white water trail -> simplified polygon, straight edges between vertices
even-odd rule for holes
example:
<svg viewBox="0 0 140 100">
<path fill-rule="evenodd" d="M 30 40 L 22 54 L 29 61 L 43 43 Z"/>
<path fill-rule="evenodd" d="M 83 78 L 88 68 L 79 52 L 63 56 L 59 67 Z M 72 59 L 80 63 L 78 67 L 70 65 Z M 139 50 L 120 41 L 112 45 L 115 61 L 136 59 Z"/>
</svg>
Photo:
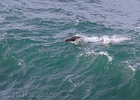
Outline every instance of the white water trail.
<svg viewBox="0 0 140 100">
<path fill-rule="evenodd" d="M 97 36 L 93 36 L 89 37 L 80 35 L 76 35 L 76 36 L 80 36 L 83 38 L 79 39 L 78 39 L 75 41 L 71 43 L 77 44 L 90 42 L 91 43 L 100 43 L 104 45 L 114 43 L 118 43 L 122 42 L 126 40 L 129 40 L 130 38 L 124 36 L 116 35 L 109 36 L 105 35 L 99 37 Z"/>
<path fill-rule="evenodd" d="M 84 37 L 85 40 L 89 42 L 102 42 L 104 44 L 117 43 L 124 42 L 122 41 L 129 40 L 129 38 L 127 37 L 115 35 L 111 36 L 104 35 L 104 36 L 99 37 L 95 36 L 89 37 Z"/>
</svg>

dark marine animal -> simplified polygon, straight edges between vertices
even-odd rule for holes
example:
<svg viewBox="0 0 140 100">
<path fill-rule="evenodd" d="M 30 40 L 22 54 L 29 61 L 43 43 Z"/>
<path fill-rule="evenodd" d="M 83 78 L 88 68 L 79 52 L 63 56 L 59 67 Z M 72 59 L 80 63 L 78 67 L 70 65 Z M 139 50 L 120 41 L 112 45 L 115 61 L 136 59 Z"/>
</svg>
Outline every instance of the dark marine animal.
<svg viewBox="0 0 140 100">
<path fill-rule="evenodd" d="M 74 42 L 75 41 L 78 39 L 83 38 L 80 36 L 74 36 L 70 37 L 64 40 L 65 42 L 72 41 Z"/>
</svg>

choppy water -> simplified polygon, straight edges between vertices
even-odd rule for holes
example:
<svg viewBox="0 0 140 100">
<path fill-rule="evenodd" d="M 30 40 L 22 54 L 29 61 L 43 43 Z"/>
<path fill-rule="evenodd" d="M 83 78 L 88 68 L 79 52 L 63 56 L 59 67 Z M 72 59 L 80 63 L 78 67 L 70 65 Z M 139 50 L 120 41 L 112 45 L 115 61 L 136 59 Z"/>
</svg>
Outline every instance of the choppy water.
<svg viewBox="0 0 140 100">
<path fill-rule="evenodd" d="M 140 98 L 140 41 L 140 0 L 118 0 L 114 1 L 110 0 L 38 0 L 1 0 L 0 3 L 0 100 L 139 100 Z M 83 37 L 85 41 L 77 41 L 73 43 L 65 43 L 63 39 L 74 35 L 79 35 Z"/>
</svg>

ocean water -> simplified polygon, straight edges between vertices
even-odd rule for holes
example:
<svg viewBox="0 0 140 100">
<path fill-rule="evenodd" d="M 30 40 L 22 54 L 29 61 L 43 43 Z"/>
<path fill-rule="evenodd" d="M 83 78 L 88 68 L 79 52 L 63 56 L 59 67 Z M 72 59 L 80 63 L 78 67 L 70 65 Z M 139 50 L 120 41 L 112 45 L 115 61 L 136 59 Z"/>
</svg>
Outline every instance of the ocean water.
<svg viewBox="0 0 140 100">
<path fill-rule="evenodd" d="M 68 0 L 0 0 L 0 100 L 140 100 L 140 8 L 140 0 Z M 76 35 L 83 37 L 83 39 L 72 42 L 64 42 L 65 38 Z"/>
</svg>

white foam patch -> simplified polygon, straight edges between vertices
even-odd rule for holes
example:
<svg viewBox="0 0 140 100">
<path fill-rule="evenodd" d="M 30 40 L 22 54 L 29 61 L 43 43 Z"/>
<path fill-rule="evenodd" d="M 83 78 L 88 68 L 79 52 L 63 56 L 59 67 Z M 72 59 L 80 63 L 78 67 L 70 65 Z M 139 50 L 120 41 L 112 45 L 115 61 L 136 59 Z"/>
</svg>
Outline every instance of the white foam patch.
<svg viewBox="0 0 140 100">
<path fill-rule="evenodd" d="M 94 36 L 90 37 L 84 37 L 85 41 L 90 42 L 96 42 L 100 41 L 100 37 Z"/>
<path fill-rule="evenodd" d="M 99 55 L 103 55 L 107 56 L 108 60 L 108 61 L 112 61 L 114 59 L 110 56 L 109 55 L 107 52 L 102 51 L 98 53 L 96 53 L 93 51 L 89 52 L 86 52 L 87 55 L 92 55 L 90 54 Z"/>
<path fill-rule="evenodd" d="M 109 55 L 107 52 L 101 51 L 103 52 L 99 52 L 99 54 L 107 56 L 108 60 L 111 61 L 112 61 L 113 58 L 110 56 Z"/>
<path fill-rule="evenodd" d="M 115 35 L 114 35 L 110 37 L 106 35 L 104 36 L 103 36 L 99 39 L 103 41 L 103 44 L 115 43 L 119 43 L 125 41 L 125 40 L 129 40 L 129 38 L 121 36 Z"/>
<path fill-rule="evenodd" d="M 76 80 L 81 76 L 77 75 L 77 76 L 72 75 L 68 75 L 65 80 L 66 81 L 70 82 L 72 86 L 71 90 L 69 91 L 71 92 L 75 90 L 77 86 L 82 86 L 80 85 L 84 84 L 84 81 L 75 82 L 72 80 Z"/>
<path fill-rule="evenodd" d="M 82 38 L 81 39 L 77 39 L 76 41 L 70 43 L 78 44 L 80 43 L 84 43 L 84 44 L 88 42 L 94 42 L 99 43 L 97 42 L 104 44 L 102 45 L 113 43 L 118 43 L 122 42 L 126 40 L 130 40 L 130 38 L 123 36 L 116 35 L 110 36 L 105 35 L 100 37 L 96 36 L 90 36 L 92 37 L 83 36 L 78 34 L 75 36 L 81 36 Z"/>
<path fill-rule="evenodd" d="M 96 54 L 94 55 L 98 54 L 93 51 L 89 52 L 86 52 L 87 55 Z"/>
<path fill-rule="evenodd" d="M 136 69 L 130 65 L 127 66 L 133 70 L 131 71 L 135 71 Z"/>
<path fill-rule="evenodd" d="M 0 35 L 0 40 L 1 40 L 5 39 L 7 34 L 5 33 Z"/>
<path fill-rule="evenodd" d="M 23 59 L 19 59 L 18 64 L 20 66 L 25 67 L 25 63 Z"/>
<path fill-rule="evenodd" d="M 126 63 L 127 63 L 128 66 L 131 70 L 135 72 L 136 69 L 132 66 L 130 65 L 128 61 L 123 61 Z"/>
<path fill-rule="evenodd" d="M 75 23 L 75 25 L 78 25 L 80 21 L 78 20 L 76 20 Z"/>
<path fill-rule="evenodd" d="M 74 25 L 77 25 L 81 22 L 85 22 L 82 20 L 76 20 Z"/>
<path fill-rule="evenodd" d="M 1 23 L 5 21 L 5 18 L 1 17 L 0 18 L 0 23 Z"/>
</svg>

